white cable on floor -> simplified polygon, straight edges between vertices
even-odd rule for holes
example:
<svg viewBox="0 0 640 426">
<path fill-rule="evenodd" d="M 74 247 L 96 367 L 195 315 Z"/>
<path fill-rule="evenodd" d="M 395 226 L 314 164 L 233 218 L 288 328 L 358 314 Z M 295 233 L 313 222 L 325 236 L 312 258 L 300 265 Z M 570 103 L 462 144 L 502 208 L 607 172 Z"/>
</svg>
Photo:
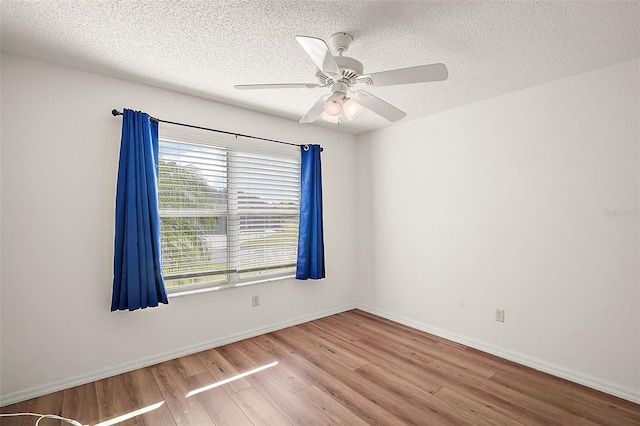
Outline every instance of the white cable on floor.
<svg viewBox="0 0 640 426">
<path fill-rule="evenodd" d="M 4 417 L 27 416 L 32 416 L 39 417 L 36 422 L 34 426 L 39 426 L 40 421 L 45 418 L 49 418 L 53 419 L 62 420 L 72 425 L 77 426 L 84 426 L 79 422 L 72 419 L 62 417 L 57 415 L 49 414 L 25 413 L 12 413 L 8 414 L 0 414 L 0 417 Z"/>
</svg>

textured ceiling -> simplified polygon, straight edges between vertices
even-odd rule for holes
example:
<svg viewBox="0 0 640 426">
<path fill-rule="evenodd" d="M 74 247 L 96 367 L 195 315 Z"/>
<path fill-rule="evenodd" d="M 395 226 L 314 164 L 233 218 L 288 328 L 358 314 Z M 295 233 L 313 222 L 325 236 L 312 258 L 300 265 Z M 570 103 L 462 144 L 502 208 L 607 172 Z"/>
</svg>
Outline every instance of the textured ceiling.
<svg viewBox="0 0 640 426">
<path fill-rule="evenodd" d="M 1 0 L 1 41 L 2 51 L 89 71 L 175 90 L 226 103 L 298 120 L 327 89 L 291 89 L 252 91 L 235 91 L 233 84 L 314 82 L 314 65 L 295 40 L 296 35 L 316 36 L 327 40 L 335 32 L 344 31 L 354 35 L 354 41 L 345 56 L 354 57 L 364 64 L 366 73 L 438 62 L 446 63 L 450 78 L 443 82 L 372 88 L 370 92 L 408 113 L 406 120 L 438 112 L 640 56 L 640 3 L 636 1 L 574 1 L 564 2 L 542 1 L 442 1 L 296 1 L 274 0 L 216 1 L 152 1 L 148 0 L 108 1 L 23 1 Z M 354 121 L 340 124 L 341 131 L 357 134 L 387 126 L 389 122 L 368 110 Z"/>
</svg>

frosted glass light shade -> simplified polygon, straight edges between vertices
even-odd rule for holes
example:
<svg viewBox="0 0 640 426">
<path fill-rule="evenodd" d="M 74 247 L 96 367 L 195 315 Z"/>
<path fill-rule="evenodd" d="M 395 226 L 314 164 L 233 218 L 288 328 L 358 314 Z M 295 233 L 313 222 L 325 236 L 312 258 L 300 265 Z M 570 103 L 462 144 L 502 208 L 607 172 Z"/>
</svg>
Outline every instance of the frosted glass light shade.
<svg viewBox="0 0 640 426">
<path fill-rule="evenodd" d="M 362 106 L 357 102 L 352 99 L 349 99 L 344 103 L 343 108 L 344 112 L 348 119 L 350 121 L 357 117 L 363 110 Z"/>
<path fill-rule="evenodd" d="M 343 92 L 334 92 L 325 102 L 323 108 L 325 113 L 331 116 L 338 116 L 341 112 L 345 97 Z"/>
<path fill-rule="evenodd" d="M 322 119 L 329 122 L 337 124 L 339 124 L 340 115 L 330 115 L 325 112 L 323 112 L 321 116 Z"/>
</svg>

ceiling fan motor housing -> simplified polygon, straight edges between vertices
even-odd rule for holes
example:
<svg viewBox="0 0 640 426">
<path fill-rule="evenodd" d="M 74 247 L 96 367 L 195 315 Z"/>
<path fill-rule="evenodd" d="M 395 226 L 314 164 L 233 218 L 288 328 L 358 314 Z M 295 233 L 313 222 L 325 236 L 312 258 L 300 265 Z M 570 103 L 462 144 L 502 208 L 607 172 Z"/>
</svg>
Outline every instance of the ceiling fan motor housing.
<svg viewBox="0 0 640 426">
<path fill-rule="evenodd" d="M 350 84 L 351 81 L 364 74 L 364 69 L 362 63 L 350 57 L 338 56 L 334 58 L 340 70 L 341 74 L 338 79 L 341 80 L 347 80 Z M 331 85 L 331 80 L 335 81 L 335 77 L 331 77 L 319 71 L 316 76 L 320 85 Z"/>
<path fill-rule="evenodd" d="M 335 57 L 336 62 L 342 72 L 342 77 L 351 79 L 355 78 L 363 74 L 363 65 L 358 61 L 352 58 L 343 56 L 341 57 Z"/>
</svg>

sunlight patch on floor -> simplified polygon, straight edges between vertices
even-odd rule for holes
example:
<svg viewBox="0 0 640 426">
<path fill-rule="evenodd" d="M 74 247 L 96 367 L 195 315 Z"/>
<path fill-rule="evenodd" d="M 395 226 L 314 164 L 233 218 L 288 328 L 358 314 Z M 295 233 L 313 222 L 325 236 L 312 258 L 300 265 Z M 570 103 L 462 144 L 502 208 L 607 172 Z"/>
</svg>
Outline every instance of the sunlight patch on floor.
<svg viewBox="0 0 640 426">
<path fill-rule="evenodd" d="M 191 391 L 184 397 L 186 398 L 211 389 L 242 378 L 274 366 L 278 364 L 278 360 L 274 362 L 246 372 L 237 375 L 214 383 Z"/>
<path fill-rule="evenodd" d="M 95 425 L 93 426 L 108 426 L 113 425 L 143 414 L 147 413 L 156 409 L 163 405 L 165 401 L 162 401 L 157 403 L 122 415 Z"/>
</svg>

